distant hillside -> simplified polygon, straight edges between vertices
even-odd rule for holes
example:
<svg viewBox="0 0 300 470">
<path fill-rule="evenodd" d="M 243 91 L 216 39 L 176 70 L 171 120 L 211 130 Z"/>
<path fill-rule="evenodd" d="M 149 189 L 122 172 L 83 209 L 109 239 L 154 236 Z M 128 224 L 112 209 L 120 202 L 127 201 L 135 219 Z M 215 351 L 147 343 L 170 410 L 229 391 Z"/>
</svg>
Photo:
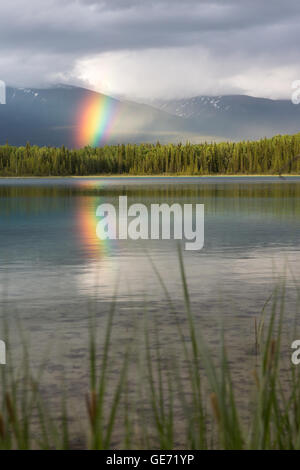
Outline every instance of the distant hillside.
<svg viewBox="0 0 300 470">
<path fill-rule="evenodd" d="M 154 101 L 149 104 L 140 104 L 128 101 L 122 101 L 82 88 L 70 86 L 57 86 L 50 89 L 41 89 L 7 88 L 6 105 L 0 105 L 0 144 L 7 142 L 15 146 L 25 145 L 27 141 L 40 146 L 65 146 L 71 148 L 78 148 L 86 145 L 101 146 L 105 144 L 154 142 L 169 143 L 187 142 L 197 143 L 209 141 L 255 139 L 273 136 L 277 134 L 292 134 L 300 131 L 300 106 L 293 105 L 290 101 L 280 100 L 276 101 L 239 95 L 227 96 L 200 96 L 192 98 L 169 101 Z M 88 114 L 87 109 L 91 104 L 96 107 Z"/>
<path fill-rule="evenodd" d="M 120 101 L 83 88 L 68 86 L 59 86 L 49 89 L 39 89 L 7 88 L 6 105 L 0 105 L 0 145 L 7 141 L 13 145 L 24 145 L 28 140 L 32 144 L 50 146 L 59 146 L 78 147 L 89 144 L 100 145 L 107 143 L 154 142 L 158 140 L 163 142 L 185 140 L 196 137 L 189 122 L 181 118 L 159 110 L 150 106 L 126 101 Z M 84 123 L 84 115 L 88 103 L 102 99 L 104 103 L 103 109 L 99 108 L 99 140 L 91 142 L 78 142 L 78 136 L 82 130 L 82 125 L 87 126 L 92 123 Z"/>
<path fill-rule="evenodd" d="M 236 140 L 249 139 L 256 139 L 264 137 L 269 137 L 279 134 L 292 134 L 300 131 L 300 105 L 294 105 L 290 100 L 273 100 L 242 95 L 230 95 L 226 96 L 197 96 L 192 98 L 167 101 L 162 100 L 150 102 L 152 105 L 171 114 L 185 119 L 190 122 L 191 128 L 201 130 L 203 134 L 223 136 L 227 138 Z"/>
</svg>

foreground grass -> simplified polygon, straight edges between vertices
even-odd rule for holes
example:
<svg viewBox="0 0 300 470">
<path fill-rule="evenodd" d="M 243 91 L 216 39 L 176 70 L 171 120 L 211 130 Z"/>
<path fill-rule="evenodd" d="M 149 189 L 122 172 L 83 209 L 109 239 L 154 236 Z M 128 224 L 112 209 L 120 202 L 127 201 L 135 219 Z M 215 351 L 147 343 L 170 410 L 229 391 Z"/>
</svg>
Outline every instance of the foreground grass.
<svg viewBox="0 0 300 470">
<path fill-rule="evenodd" d="M 112 382 L 110 375 L 113 330 L 117 290 L 113 300 L 107 322 L 104 342 L 99 345 L 97 338 L 97 322 L 94 315 L 90 315 L 89 365 L 90 387 L 82 401 L 82 406 L 86 407 L 88 430 L 80 447 L 96 449 L 124 448 L 128 449 L 147 448 L 170 449 L 179 447 L 189 449 L 300 449 L 300 370 L 289 362 L 287 367 L 281 361 L 285 291 L 284 286 L 279 284 L 268 301 L 255 325 L 255 334 L 253 342 L 254 366 L 249 375 L 253 384 L 249 392 L 247 412 L 238 405 L 237 394 L 228 357 L 230 353 L 223 332 L 220 338 L 220 353 L 218 362 L 208 347 L 192 311 L 181 253 L 178 252 L 186 314 L 187 328 L 183 328 L 182 324 L 162 279 L 153 265 L 167 300 L 173 312 L 178 334 L 178 341 L 185 367 L 184 374 L 178 357 L 170 351 L 166 355 L 157 325 L 150 324 L 146 301 L 143 321 L 136 322 L 135 329 L 140 339 L 139 344 L 129 338 L 125 345 L 117 379 Z M 8 353 L 7 366 L 1 366 L 0 449 L 68 449 L 73 447 L 67 394 L 62 394 L 60 417 L 52 417 L 40 389 L 44 366 L 43 360 L 39 370 L 34 372 L 30 368 L 30 359 L 26 339 L 22 339 L 23 349 L 23 362 L 17 369 L 11 366 L 8 325 L 4 325 Z"/>
</svg>

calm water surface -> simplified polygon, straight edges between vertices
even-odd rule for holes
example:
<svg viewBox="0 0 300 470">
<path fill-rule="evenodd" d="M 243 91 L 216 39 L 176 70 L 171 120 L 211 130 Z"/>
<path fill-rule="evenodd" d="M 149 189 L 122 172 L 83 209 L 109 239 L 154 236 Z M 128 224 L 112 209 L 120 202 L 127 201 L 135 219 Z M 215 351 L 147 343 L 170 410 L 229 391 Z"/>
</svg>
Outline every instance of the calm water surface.
<svg viewBox="0 0 300 470">
<path fill-rule="evenodd" d="M 173 318 L 164 293 L 149 260 L 150 256 L 164 280 L 178 312 L 183 315 L 183 299 L 178 264 L 177 242 L 171 241 L 120 241 L 100 242 L 96 236 L 96 207 L 103 202 L 117 203 L 119 195 L 128 195 L 128 203 L 205 203 L 205 244 L 201 251 L 183 252 L 193 309 L 212 344 L 222 323 L 232 347 L 233 356 L 247 360 L 253 339 L 253 324 L 278 279 L 285 276 L 287 283 L 287 309 L 291 319 L 297 312 L 298 307 L 293 291 L 294 278 L 299 279 L 300 261 L 300 178 L 290 177 L 283 180 L 276 177 L 181 178 L 128 178 L 0 179 L 0 265 L 1 311 L 9 319 L 19 318 L 32 346 L 32 362 L 39 361 L 47 344 L 52 344 L 45 371 L 49 386 L 49 400 L 55 396 L 62 371 L 71 379 L 74 402 L 84 390 L 88 377 L 86 358 L 87 350 L 87 328 L 89 311 L 94 310 L 104 327 L 106 314 L 117 286 L 117 314 L 115 322 L 114 338 L 119 345 L 125 337 L 135 317 L 143 313 L 146 305 L 152 320 L 160 325 L 165 346 L 170 349 L 177 341 Z"/>
</svg>

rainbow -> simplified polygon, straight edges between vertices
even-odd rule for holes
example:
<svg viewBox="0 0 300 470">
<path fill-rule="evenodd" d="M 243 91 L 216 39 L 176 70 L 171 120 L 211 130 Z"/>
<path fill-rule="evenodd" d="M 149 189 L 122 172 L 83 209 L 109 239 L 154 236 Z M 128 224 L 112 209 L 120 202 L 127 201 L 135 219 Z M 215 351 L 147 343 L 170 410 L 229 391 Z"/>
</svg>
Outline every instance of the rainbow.
<svg viewBox="0 0 300 470">
<path fill-rule="evenodd" d="M 77 217 L 77 225 L 80 238 L 80 242 L 84 251 L 90 256 L 88 257 L 97 258 L 102 257 L 109 254 L 109 249 L 108 240 L 100 240 L 96 233 L 97 225 L 99 220 L 96 216 L 96 211 L 97 207 L 101 202 L 98 198 L 91 196 L 82 196 L 78 198 Z M 90 186 L 94 186 L 94 182 L 91 181 L 81 182 L 85 187 Z"/>
<path fill-rule="evenodd" d="M 95 147 L 106 143 L 112 132 L 112 128 L 116 117 L 119 106 L 119 102 L 118 101 L 101 94 L 93 93 L 84 99 L 83 103 L 80 105 L 77 129 L 79 129 L 76 140 L 79 147 L 82 147 L 90 145 Z"/>
</svg>

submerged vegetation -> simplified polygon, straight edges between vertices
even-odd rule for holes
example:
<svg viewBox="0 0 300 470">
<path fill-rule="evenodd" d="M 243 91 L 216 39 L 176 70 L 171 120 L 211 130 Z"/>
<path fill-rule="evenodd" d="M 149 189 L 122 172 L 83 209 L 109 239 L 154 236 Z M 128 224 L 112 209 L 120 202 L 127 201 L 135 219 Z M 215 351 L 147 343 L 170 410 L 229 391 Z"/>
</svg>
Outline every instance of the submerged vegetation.
<svg viewBox="0 0 300 470">
<path fill-rule="evenodd" d="M 153 448 L 166 449 L 182 448 L 191 449 L 300 449 L 300 369 L 292 365 L 288 351 L 288 363 L 285 363 L 281 344 L 285 335 L 283 327 L 285 290 L 284 283 L 278 286 L 266 303 L 260 317 L 255 324 L 253 339 L 253 368 L 249 370 L 249 395 L 246 399 L 247 405 L 241 406 L 231 369 L 230 353 L 224 333 L 220 333 L 218 360 L 207 345 L 199 323 L 192 312 L 182 257 L 180 252 L 179 257 L 186 316 L 186 324 L 182 323 L 159 273 L 153 266 L 174 316 L 180 350 L 180 357 L 186 367 L 183 372 L 181 362 L 169 350 L 167 355 L 161 339 L 158 325 L 150 324 L 146 309 L 140 324 L 135 326 L 135 335 L 124 342 L 122 357 L 116 380 L 111 383 L 112 347 L 116 294 L 111 306 L 103 341 L 99 347 L 97 336 L 97 320 L 93 314 L 90 318 L 89 363 L 90 388 L 82 399 L 82 407 L 86 407 L 87 424 L 86 433 L 79 444 L 72 441 L 71 423 L 74 417 L 70 412 L 67 394 L 62 394 L 60 418 L 51 419 L 51 412 L 40 391 L 44 365 L 33 374 L 30 365 L 28 345 L 23 341 L 23 360 L 20 368 L 14 369 L 8 354 L 8 365 L 1 368 L 0 439 L 0 449 L 16 448 L 23 449 L 34 448 L 51 449 L 76 447 L 98 449 L 122 448 L 129 449 Z M 138 337 L 140 345 L 135 344 Z M 9 333 L 5 327 L 7 338 Z M 240 367 L 245 367 L 241 361 Z"/>
<path fill-rule="evenodd" d="M 300 152 L 300 134 L 289 136 L 276 136 L 272 138 L 253 141 L 215 143 L 166 145 L 157 144 L 125 145 L 114 145 L 95 148 L 87 147 L 76 150 L 71 150 L 64 147 L 58 148 L 32 146 L 28 143 L 25 147 L 14 147 L 7 144 L 0 147 L 0 176 L 67 176 L 116 174 L 139 175 L 155 175 L 159 174 L 182 175 L 212 175 L 223 174 L 227 175 L 240 174 L 300 174 L 300 158 L 295 158 Z"/>
</svg>

